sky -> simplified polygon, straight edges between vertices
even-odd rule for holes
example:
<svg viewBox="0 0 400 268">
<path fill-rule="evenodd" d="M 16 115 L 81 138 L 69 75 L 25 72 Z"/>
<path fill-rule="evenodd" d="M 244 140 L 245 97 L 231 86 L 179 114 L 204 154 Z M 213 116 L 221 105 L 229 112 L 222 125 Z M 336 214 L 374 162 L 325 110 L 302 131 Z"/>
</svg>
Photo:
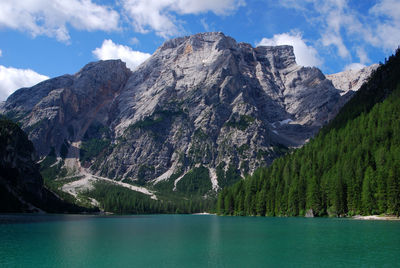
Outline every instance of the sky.
<svg viewBox="0 0 400 268">
<path fill-rule="evenodd" d="M 385 58 L 391 55 L 400 44 L 400 0 L 360 0 L 356 1 L 334 0 L 146 0 L 0 0 L 0 101 L 4 100 L 18 88 L 31 86 L 46 79 L 77 72 L 86 64 L 93 61 L 119 58 L 126 62 L 128 67 L 133 70 L 144 61 L 166 40 L 176 37 L 211 31 L 220 31 L 240 42 L 249 43 L 253 46 L 266 45 L 292 45 L 298 65 L 319 67 L 326 75 L 350 69 L 358 69 L 374 63 L 384 62 Z"/>
</svg>

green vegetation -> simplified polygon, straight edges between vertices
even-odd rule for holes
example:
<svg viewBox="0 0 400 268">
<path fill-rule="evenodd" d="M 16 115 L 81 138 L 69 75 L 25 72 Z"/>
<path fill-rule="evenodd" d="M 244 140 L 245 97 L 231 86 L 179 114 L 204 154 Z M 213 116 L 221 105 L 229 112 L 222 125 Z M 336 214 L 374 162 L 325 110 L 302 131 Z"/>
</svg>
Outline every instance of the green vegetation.
<svg viewBox="0 0 400 268">
<path fill-rule="evenodd" d="M 69 125 L 67 129 L 69 136 L 69 137 L 71 140 L 74 136 L 74 129 L 72 125 Z"/>
<path fill-rule="evenodd" d="M 92 212 L 96 212 L 99 210 L 93 207 L 86 196 L 80 195 L 76 198 L 68 193 L 61 190 L 62 186 L 68 183 L 78 180 L 82 178 L 81 176 L 67 176 L 68 171 L 64 167 L 64 159 L 58 162 L 56 157 L 54 148 L 52 148 L 49 154 L 40 164 L 40 172 L 43 178 L 45 187 L 55 194 L 63 200 L 71 204 L 77 205 L 85 209 L 85 211 Z"/>
<path fill-rule="evenodd" d="M 226 171 L 224 170 L 225 166 L 225 162 L 222 162 L 217 166 L 216 171 L 219 188 L 224 188 L 233 184 L 242 179 L 239 170 L 237 170 L 235 166 L 231 164 L 229 165 L 227 170 Z"/>
<path fill-rule="evenodd" d="M 292 216 L 304 215 L 310 208 L 316 216 L 349 216 L 357 214 L 400 214 L 400 53 L 398 49 L 396 55 L 389 58 L 385 65 L 381 66 L 332 122 L 304 147 L 276 160 L 270 167 L 257 169 L 253 175 L 225 189 L 219 194 L 217 207 L 219 214 L 230 215 Z"/>
<path fill-rule="evenodd" d="M 34 130 L 40 126 L 45 122 L 49 120 L 47 119 L 44 119 L 40 120 L 37 122 L 29 126 L 24 130 L 28 133 Z M 22 119 L 21 117 L 19 120 Z"/>
<path fill-rule="evenodd" d="M 15 191 L 21 191 L 16 187 L 23 182 L 24 176 L 23 172 L 29 172 L 29 175 L 40 180 L 40 176 L 35 171 L 31 172 L 36 168 L 35 163 L 31 160 L 31 156 L 34 151 L 33 145 L 28 139 L 26 135 L 17 124 L 0 115 L 0 213 L 9 212 L 22 212 L 28 210 L 27 205 L 22 203 L 19 198 L 15 197 L 10 191 L 10 188 L 14 188 Z M 24 167 L 18 165 L 22 163 Z"/>
<path fill-rule="evenodd" d="M 109 139 L 100 139 L 95 138 L 82 142 L 80 150 L 80 159 L 81 163 L 83 163 L 87 161 L 89 162 L 111 145 L 109 144 L 111 144 Z"/>
<path fill-rule="evenodd" d="M 3 117 L 0 117 L 0 148 L 5 151 L 8 146 L 13 146 L 14 152 L 22 156 L 30 156 L 31 153 L 34 152 L 33 144 L 29 140 L 25 132 L 15 123 Z"/>
<path fill-rule="evenodd" d="M 109 129 L 100 123 L 98 122 L 93 122 L 89 127 L 85 133 L 83 139 L 80 149 L 80 160 L 82 164 L 86 162 L 91 162 L 92 160 L 99 160 L 106 150 L 111 147 L 110 133 Z M 73 134 L 73 128 L 72 130 L 70 134 Z M 98 165 L 97 161 L 96 161 L 95 165 Z"/>
<path fill-rule="evenodd" d="M 135 123 L 130 126 L 129 128 L 133 128 L 133 129 L 137 128 L 141 128 L 142 129 L 156 125 L 164 120 L 164 117 L 161 117 L 153 118 L 153 116 L 149 116 L 147 117 L 146 117 L 142 120 Z"/>
<path fill-rule="evenodd" d="M 193 138 L 198 141 L 204 141 L 208 139 L 208 135 L 200 128 L 197 128 L 199 129 L 196 129 L 193 135 Z"/>
<path fill-rule="evenodd" d="M 106 182 L 97 182 L 93 190 L 87 191 L 84 195 L 98 200 L 105 211 L 121 214 L 137 214 L 172 213 L 193 213 L 197 212 L 210 211 L 214 204 L 213 201 L 205 200 L 202 202 L 198 202 L 191 200 L 182 199 L 178 201 L 169 201 L 153 200 L 148 196 L 138 192 L 125 188 L 121 186 Z"/>
<path fill-rule="evenodd" d="M 201 166 L 192 169 L 180 179 L 176 186 L 177 191 L 185 193 L 191 195 L 203 195 L 211 190 L 212 186 L 210 179 L 209 172 L 208 168 L 204 167 L 205 166 Z"/>
<path fill-rule="evenodd" d="M 177 193 L 178 195 L 182 193 L 173 192 L 174 185 L 174 181 L 180 177 L 183 173 L 183 169 L 171 175 L 171 177 L 166 180 L 161 181 L 156 184 L 152 186 L 152 190 L 156 191 L 157 193 L 162 195 L 162 198 L 167 199 L 174 199 Z M 184 198 L 184 195 L 180 196 Z"/>
<path fill-rule="evenodd" d="M 4 117 L 18 124 L 18 123 L 22 118 L 26 117 L 29 113 L 27 112 L 12 110 L 3 115 L 5 116 Z"/>
<path fill-rule="evenodd" d="M 191 163 L 208 163 L 212 158 L 215 152 L 215 149 L 212 142 L 210 137 L 200 128 L 196 129 L 192 137 L 192 144 L 189 150 L 188 154 L 188 158 L 189 158 Z"/>
<path fill-rule="evenodd" d="M 173 118 L 171 117 L 178 116 L 184 114 L 183 110 L 173 111 L 162 110 L 160 111 L 155 111 L 153 115 L 145 117 L 145 118 L 129 126 L 127 130 L 140 129 L 148 129 L 154 126 L 156 126 L 168 119 Z"/>
<path fill-rule="evenodd" d="M 139 167 L 138 174 L 138 179 L 137 184 L 139 185 L 143 185 L 146 183 L 146 179 L 147 177 L 152 175 L 155 171 L 155 167 L 154 166 L 142 165 Z"/>
<path fill-rule="evenodd" d="M 273 146 L 273 152 L 276 154 L 280 156 L 285 154 L 289 152 L 289 149 L 285 146 L 281 144 L 276 144 L 278 145 Z"/>
<path fill-rule="evenodd" d="M 40 167 L 33 161 L 32 156 L 34 152 L 33 144 L 28 139 L 26 133 L 21 130 L 21 128 L 11 121 L 0 119 L 0 151 L 2 155 L 0 163 L 0 199 L 5 205 L 0 206 L 0 211 L 17 212 L 32 211 L 27 206 L 25 202 L 21 202 L 22 199 L 45 211 L 50 212 L 83 212 L 83 208 L 67 203 L 61 200 L 52 193 L 57 194 L 66 201 L 75 202 L 74 198 L 59 190 L 60 184 L 56 181 L 57 175 L 62 176 L 66 176 L 66 170 L 62 168 L 63 164 L 62 160 L 58 162 L 56 157 L 54 147 L 50 152 L 49 156 L 42 161 Z M 46 187 L 43 187 L 42 178 L 44 182 Z M 14 194 L 18 194 L 18 198 L 15 198 Z M 12 189 L 13 195 L 9 190 Z"/>
<path fill-rule="evenodd" d="M 60 148 L 60 154 L 61 158 L 65 159 L 67 157 L 70 144 L 69 144 L 67 140 L 64 140 L 64 141 Z"/>
<path fill-rule="evenodd" d="M 105 138 L 109 138 L 110 132 L 109 128 L 100 123 L 101 122 L 93 121 L 86 131 L 84 135 L 83 140 L 85 141 L 96 138 L 99 139 Z M 70 125 L 67 130 L 70 136 L 73 136 L 74 132 L 73 127 Z"/>
<path fill-rule="evenodd" d="M 341 109 L 337 116 L 326 126 L 322 128 L 321 133 L 328 133 L 332 128 L 339 129 L 345 126 L 348 120 L 354 119 L 363 113 L 366 113 L 372 109 L 375 104 L 381 102 L 395 89 L 399 82 L 400 72 L 400 50 L 397 48 L 396 54 L 389 57 L 389 59 L 385 60 L 385 64 L 381 65 L 376 71 L 372 73 L 367 83 L 364 84 L 360 90 L 356 92 L 355 96 L 350 99 Z"/>
<path fill-rule="evenodd" d="M 67 176 L 67 169 L 63 168 L 64 162 L 63 160 L 57 163 L 57 160 L 54 148 L 52 148 L 50 152 L 40 164 L 40 172 L 43 178 L 44 184 L 48 189 L 55 193 L 64 200 L 71 204 L 75 204 L 77 203 L 75 198 L 69 194 L 64 192 L 60 189 L 63 185 L 67 183 L 79 179 L 77 178 L 70 178 L 67 180 L 60 180 L 58 179 Z"/>
<path fill-rule="evenodd" d="M 226 122 L 226 126 L 236 128 L 243 131 L 247 129 L 250 126 L 251 122 L 252 124 L 255 120 L 256 119 L 248 115 L 240 115 L 239 120 L 235 119 L 231 119 L 230 121 Z"/>
<path fill-rule="evenodd" d="M 242 145 L 237 149 L 237 150 L 241 157 L 246 158 L 247 158 L 246 152 L 250 149 L 250 146 L 246 143 Z"/>
<path fill-rule="evenodd" d="M 206 211 L 210 212 L 215 210 L 215 205 L 216 201 L 215 196 L 211 191 L 211 185 L 208 172 L 205 167 L 200 167 L 194 169 L 186 174 L 177 184 L 177 188 L 174 192 L 174 181 L 183 175 L 183 170 L 181 170 L 172 175 L 169 179 L 160 182 L 154 185 L 151 189 L 156 192 L 157 196 L 160 200 L 164 200 L 164 202 L 169 202 L 177 207 L 176 213 L 189 213 L 202 212 Z M 207 198 L 204 198 L 204 194 L 208 194 Z"/>
<path fill-rule="evenodd" d="M 111 143 L 110 129 L 99 122 L 95 121 L 90 124 L 90 125 L 84 134 L 80 148 L 79 155 L 80 153 L 79 160 L 83 166 L 88 167 L 93 170 L 104 170 L 105 168 L 103 164 L 105 159 L 110 152 L 114 149 L 116 145 Z M 73 133 L 73 129 L 71 125 L 71 131 L 70 135 L 74 134 Z"/>
</svg>

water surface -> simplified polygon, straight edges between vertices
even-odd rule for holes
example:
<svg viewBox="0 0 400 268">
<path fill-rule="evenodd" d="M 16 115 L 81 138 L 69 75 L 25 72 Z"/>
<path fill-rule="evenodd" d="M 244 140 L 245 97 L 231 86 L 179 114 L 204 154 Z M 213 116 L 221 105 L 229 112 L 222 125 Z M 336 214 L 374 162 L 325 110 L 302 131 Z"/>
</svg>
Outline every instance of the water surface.
<svg viewBox="0 0 400 268">
<path fill-rule="evenodd" d="M 361 221 L 345 219 L 272 218 L 250 217 L 227 217 L 192 215 L 110 216 L 106 217 L 94 216 L 20 215 L 0 215 L 0 267 L 186 267 L 358 267 L 363 266 L 398 267 L 400 263 L 400 221 Z"/>
</svg>

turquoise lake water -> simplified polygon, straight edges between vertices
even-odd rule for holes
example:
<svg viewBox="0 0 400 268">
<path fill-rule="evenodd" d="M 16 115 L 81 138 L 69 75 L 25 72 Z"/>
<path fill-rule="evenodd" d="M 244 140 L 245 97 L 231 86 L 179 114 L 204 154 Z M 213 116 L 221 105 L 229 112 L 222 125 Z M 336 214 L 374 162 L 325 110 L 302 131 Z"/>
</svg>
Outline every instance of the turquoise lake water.
<svg viewBox="0 0 400 268">
<path fill-rule="evenodd" d="M 0 267 L 7 267 L 400 267 L 400 221 L 361 221 L 346 219 L 271 218 L 253 217 L 226 217 L 195 215 L 107 216 L 109 217 L 92 216 L 0 215 Z"/>
</svg>

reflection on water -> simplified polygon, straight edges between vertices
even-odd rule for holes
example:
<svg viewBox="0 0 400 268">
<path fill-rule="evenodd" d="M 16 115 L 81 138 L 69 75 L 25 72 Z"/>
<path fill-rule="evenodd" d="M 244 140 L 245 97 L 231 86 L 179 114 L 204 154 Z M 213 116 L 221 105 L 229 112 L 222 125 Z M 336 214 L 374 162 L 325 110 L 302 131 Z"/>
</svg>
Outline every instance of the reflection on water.
<svg viewBox="0 0 400 268">
<path fill-rule="evenodd" d="M 84 220 L 92 216 L 82 215 L 60 215 L 38 214 L 0 214 L 0 224 L 9 224 L 32 223 L 49 222 L 58 221 L 69 221 Z"/>
<path fill-rule="evenodd" d="M 400 261 L 400 222 L 371 222 L 340 219 L 271 218 L 251 217 L 232 217 L 177 215 L 123 216 L 69 215 L 54 215 L 13 214 L 0 216 L 0 267 L 160 267 L 258 267 L 307 266 L 340 267 L 381 266 L 383 260 L 388 267 L 396 267 Z"/>
<path fill-rule="evenodd" d="M 87 220 L 91 218 L 143 218 L 149 216 L 137 215 L 121 215 L 113 216 L 115 215 L 110 216 L 102 215 L 88 215 L 82 214 L 78 215 L 64 214 L 39 214 L 27 213 L 25 214 L 0 214 L 0 224 L 9 224 L 32 223 L 48 222 L 61 221 L 78 221 Z"/>
<path fill-rule="evenodd" d="M 219 252 L 220 252 L 219 248 L 220 242 L 220 225 L 218 221 L 219 217 L 213 215 L 210 219 L 208 238 L 207 248 L 208 250 L 208 265 L 217 264 L 220 259 Z"/>
</svg>

